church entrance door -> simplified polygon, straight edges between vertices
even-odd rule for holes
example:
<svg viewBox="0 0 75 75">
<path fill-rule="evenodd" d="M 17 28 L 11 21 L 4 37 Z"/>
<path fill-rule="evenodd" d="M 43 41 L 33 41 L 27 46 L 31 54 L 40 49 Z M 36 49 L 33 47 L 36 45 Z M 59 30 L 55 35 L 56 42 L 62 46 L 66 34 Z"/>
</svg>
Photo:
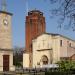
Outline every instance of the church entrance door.
<svg viewBox="0 0 75 75">
<path fill-rule="evenodd" d="M 48 63 L 48 57 L 45 55 L 43 55 L 42 58 L 43 65 L 47 65 Z"/>
<path fill-rule="evenodd" d="M 3 71 L 9 71 L 9 55 L 3 55 Z"/>
</svg>

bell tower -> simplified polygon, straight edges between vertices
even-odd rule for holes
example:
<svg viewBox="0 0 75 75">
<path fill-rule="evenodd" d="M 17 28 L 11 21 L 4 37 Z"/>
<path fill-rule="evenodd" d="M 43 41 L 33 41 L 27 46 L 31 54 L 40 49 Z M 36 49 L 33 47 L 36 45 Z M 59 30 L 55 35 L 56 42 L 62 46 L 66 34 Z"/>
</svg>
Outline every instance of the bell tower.
<svg viewBox="0 0 75 75">
<path fill-rule="evenodd" d="M 6 11 L 6 1 L 4 0 L 2 0 L 2 4 L 1 8 L 2 8 L 0 12 L 0 61 L 1 59 L 0 64 L 0 71 L 13 71 L 14 70 L 13 61 L 13 57 L 12 44 L 12 32 L 11 34 L 12 30 L 11 32 L 11 26 L 12 22 L 11 24 L 12 20 L 12 16 L 13 14 L 9 12 Z"/>
<path fill-rule="evenodd" d="M 38 10 L 33 10 L 28 12 L 28 16 L 26 16 L 26 24 L 25 22 L 26 26 L 25 24 L 26 32 L 25 30 L 26 34 L 26 52 L 32 52 L 32 39 L 33 39 L 39 35 L 45 32 L 46 31 L 45 28 L 46 30 L 45 21 L 45 16 L 44 18 L 43 13 Z"/>
<path fill-rule="evenodd" d="M 29 11 L 27 16 L 26 17 L 25 30 L 26 30 L 25 33 L 26 40 L 24 41 L 26 41 L 25 44 L 26 45 L 25 52 L 23 55 L 23 67 L 32 67 L 33 61 L 33 55 L 32 42 L 33 39 L 42 34 L 45 33 L 46 30 L 44 29 L 46 29 L 45 24 L 45 17 L 44 17 L 42 12 L 38 10 L 31 10 L 33 11 Z"/>
</svg>

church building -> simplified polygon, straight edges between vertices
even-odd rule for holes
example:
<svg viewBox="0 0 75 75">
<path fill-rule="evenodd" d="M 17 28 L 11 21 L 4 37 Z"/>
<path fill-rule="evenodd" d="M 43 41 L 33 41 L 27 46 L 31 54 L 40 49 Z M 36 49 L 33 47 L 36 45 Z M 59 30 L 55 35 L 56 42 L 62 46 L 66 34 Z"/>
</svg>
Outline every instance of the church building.
<svg viewBox="0 0 75 75">
<path fill-rule="evenodd" d="M 12 13 L 6 11 L 6 6 L 4 5 L 6 5 L 4 1 L 2 4 L 2 10 L 0 12 L 0 71 L 14 71 L 15 69 L 15 67 L 13 65 L 13 56 L 12 43 L 12 33 L 11 28 L 12 22 L 11 24 L 12 20 Z"/>
<path fill-rule="evenodd" d="M 26 16 L 25 28 L 26 32 L 25 30 L 25 38 L 26 38 L 25 42 L 26 40 L 25 45 L 26 45 L 25 48 L 26 46 L 24 54 L 22 55 L 26 56 L 26 54 L 29 54 L 29 58 L 27 55 L 27 59 L 28 58 L 30 63 L 29 64 L 30 67 L 32 67 L 32 59 L 33 61 L 32 54 L 33 51 L 32 46 L 32 40 L 39 35 L 43 33 L 45 33 L 45 28 L 46 30 L 45 23 L 45 16 L 44 18 L 43 13 L 38 10 L 33 10 L 28 12 L 28 16 Z"/>
<path fill-rule="evenodd" d="M 42 33 L 44 34 L 40 35 L 33 40 L 32 39 L 32 43 L 33 47 L 32 46 L 33 52 L 33 57 L 32 55 L 33 58 L 32 63 L 33 61 L 33 66 L 31 67 L 43 67 L 44 65 L 48 65 L 57 63 L 58 61 L 65 60 L 75 60 L 75 40 L 73 40 L 64 36 L 59 34 L 47 33 Z"/>
<path fill-rule="evenodd" d="M 26 31 L 25 30 L 26 34 L 26 44 L 25 42 L 26 46 L 25 51 L 23 54 L 23 65 L 24 69 L 26 67 L 30 68 L 31 66 L 31 68 L 38 67 L 43 67 L 45 65 L 54 64 L 61 60 L 75 60 L 75 41 L 71 39 L 59 34 L 47 33 L 46 32 L 45 17 L 44 18 L 43 13 L 38 10 L 33 10 L 29 12 L 28 11 L 28 16 L 26 16 L 26 21 L 25 25 Z"/>
</svg>

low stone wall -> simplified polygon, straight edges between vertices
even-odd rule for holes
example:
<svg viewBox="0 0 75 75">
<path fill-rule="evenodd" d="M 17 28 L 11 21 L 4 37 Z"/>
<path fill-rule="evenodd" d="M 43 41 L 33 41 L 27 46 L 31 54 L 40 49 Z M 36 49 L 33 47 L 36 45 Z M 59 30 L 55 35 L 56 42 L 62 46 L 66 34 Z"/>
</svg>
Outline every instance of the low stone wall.
<svg viewBox="0 0 75 75">
<path fill-rule="evenodd" d="M 33 72 L 28 73 L 16 72 L 18 73 L 14 72 L 0 72 L 0 75 L 45 75 L 45 72 L 37 72 L 39 73 L 35 72 L 37 73 Z"/>
</svg>

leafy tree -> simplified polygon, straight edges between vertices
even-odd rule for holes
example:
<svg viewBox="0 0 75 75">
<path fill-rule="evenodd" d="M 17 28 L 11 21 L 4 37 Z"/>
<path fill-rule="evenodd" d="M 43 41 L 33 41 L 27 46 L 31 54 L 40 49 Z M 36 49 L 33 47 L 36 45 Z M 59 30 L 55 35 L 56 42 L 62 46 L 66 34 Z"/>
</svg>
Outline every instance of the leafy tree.
<svg viewBox="0 0 75 75">
<path fill-rule="evenodd" d="M 58 64 L 61 71 L 69 71 L 71 69 L 75 69 L 75 61 L 66 60 L 64 61 L 60 61 L 56 64 Z"/>
<path fill-rule="evenodd" d="M 71 28 L 74 32 L 75 30 L 75 0 L 44 0 L 46 1 L 50 1 L 50 6 L 52 4 L 54 8 L 53 7 L 51 11 L 50 9 L 50 11 L 53 17 L 54 16 L 59 16 L 60 18 L 59 19 L 59 23 L 58 27 L 61 28 L 63 27 L 63 24 L 66 29 Z M 66 25 L 65 26 L 65 22 L 66 20 L 68 24 Z M 57 7 L 54 7 L 55 6 Z"/>
</svg>

